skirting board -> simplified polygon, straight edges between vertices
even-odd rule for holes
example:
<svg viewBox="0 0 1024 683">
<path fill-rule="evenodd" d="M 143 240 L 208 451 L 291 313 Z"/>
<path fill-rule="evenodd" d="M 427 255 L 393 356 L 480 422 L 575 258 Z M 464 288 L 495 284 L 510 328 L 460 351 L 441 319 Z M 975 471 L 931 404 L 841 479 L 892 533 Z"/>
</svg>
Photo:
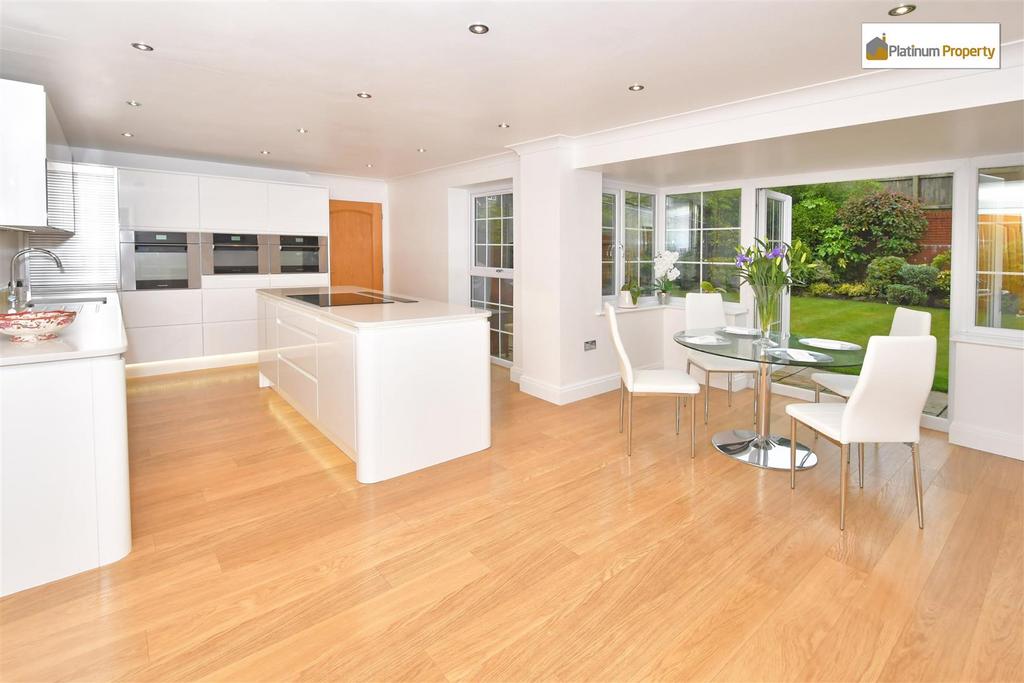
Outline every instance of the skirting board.
<svg viewBox="0 0 1024 683">
<path fill-rule="evenodd" d="M 1024 460 L 1024 441 L 1020 434 L 986 429 L 964 424 L 953 419 L 949 432 L 949 441 L 953 444 L 987 452 L 1018 460 Z"/>
<path fill-rule="evenodd" d="M 126 376 L 130 378 L 151 376 L 239 365 L 254 364 L 258 362 L 258 355 L 256 351 L 230 354 L 215 355 L 131 364 L 126 365 Z"/>
</svg>

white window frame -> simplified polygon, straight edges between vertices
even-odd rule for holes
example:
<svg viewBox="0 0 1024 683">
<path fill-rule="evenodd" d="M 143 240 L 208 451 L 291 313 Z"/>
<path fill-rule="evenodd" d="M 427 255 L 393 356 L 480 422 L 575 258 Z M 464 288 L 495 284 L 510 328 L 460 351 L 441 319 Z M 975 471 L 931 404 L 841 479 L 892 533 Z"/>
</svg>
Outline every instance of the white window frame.
<svg viewBox="0 0 1024 683">
<path fill-rule="evenodd" d="M 517 258 L 515 245 L 518 234 L 517 216 L 518 210 L 515 194 L 512 186 L 506 183 L 475 187 L 469 195 L 468 209 L 469 237 L 468 273 L 469 285 L 469 303 L 472 304 L 472 280 L 473 276 L 492 278 L 507 279 L 513 281 L 513 291 L 515 291 L 515 265 Z M 476 265 L 476 247 L 475 234 L 476 224 L 475 205 L 477 197 L 482 197 L 506 194 L 512 195 L 513 201 L 512 223 L 513 227 L 513 242 L 511 246 L 513 253 L 513 268 L 495 268 Z M 514 364 L 513 360 L 506 360 L 495 356 L 489 356 L 493 364 L 511 368 Z M 518 316 L 515 315 L 516 306 L 513 302 L 513 328 L 510 334 L 513 340 L 513 359 L 515 355 L 516 323 Z M 490 330 L 488 336 L 488 344 L 490 337 Z"/>
<path fill-rule="evenodd" d="M 654 240 L 652 257 L 664 250 L 664 223 L 663 194 L 659 188 L 633 183 L 605 180 L 602 189 L 602 201 L 604 194 L 616 194 L 615 243 L 615 277 L 614 292 L 610 295 L 601 295 L 602 303 L 607 301 L 614 304 L 624 281 L 625 270 L 624 249 L 625 212 L 624 191 L 654 195 Z M 656 293 L 652 291 L 650 295 L 640 297 L 638 304 L 650 304 L 656 301 Z M 601 236 L 600 232 L 603 226 L 598 226 L 598 240 Z"/>
</svg>

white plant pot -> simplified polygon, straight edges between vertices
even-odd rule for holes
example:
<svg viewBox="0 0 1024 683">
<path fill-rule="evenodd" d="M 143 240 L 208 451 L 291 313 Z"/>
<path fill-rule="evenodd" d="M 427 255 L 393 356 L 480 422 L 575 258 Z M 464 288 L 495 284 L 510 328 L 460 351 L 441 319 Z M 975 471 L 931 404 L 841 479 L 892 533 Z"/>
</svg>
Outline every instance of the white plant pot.
<svg viewBox="0 0 1024 683">
<path fill-rule="evenodd" d="M 630 291 L 620 291 L 618 295 L 618 308 L 633 308 L 637 306 L 633 301 Z"/>
</svg>

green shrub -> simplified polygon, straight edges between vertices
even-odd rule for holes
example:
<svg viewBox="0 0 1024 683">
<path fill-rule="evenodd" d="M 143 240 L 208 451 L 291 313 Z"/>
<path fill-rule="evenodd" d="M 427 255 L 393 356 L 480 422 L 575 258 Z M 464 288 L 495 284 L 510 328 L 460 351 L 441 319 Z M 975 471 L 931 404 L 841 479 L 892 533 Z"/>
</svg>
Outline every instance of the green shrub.
<svg viewBox="0 0 1024 683">
<path fill-rule="evenodd" d="M 702 280 L 700 284 L 700 291 L 703 293 L 724 293 L 725 291 L 722 287 L 717 287 L 712 283 L 706 280 Z"/>
<path fill-rule="evenodd" d="M 836 293 L 842 296 L 850 298 L 863 298 L 871 296 L 873 290 L 865 283 L 842 283 L 835 287 Z"/>
<path fill-rule="evenodd" d="M 833 287 L 827 283 L 821 282 L 817 282 L 810 285 L 807 289 L 809 295 L 816 297 L 824 297 L 831 296 L 834 292 Z"/>
<path fill-rule="evenodd" d="M 927 295 L 919 289 L 911 285 L 899 284 L 890 284 L 885 291 L 887 304 L 918 306 L 923 305 L 927 300 Z"/>
<path fill-rule="evenodd" d="M 1000 302 L 1000 309 L 1003 314 L 1015 315 L 1020 313 L 1020 297 L 1016 294 L 1007 290 L 1003 290 Z"/>
<path fill-rule="evenodd" d="M 865 282 L 875 293 L 884 294 L 889 286 L 897 283 L 897 279 L 901 270 L 907 263 L 905 259 L 895 256 L 884 256 L 872 260 L 867 267 L 867 277 Z"/>
<path fill-rule="evenodd" d="M 920 251 L 918 241 L 927 227 L 927 218 L 918 201 L 912 197 L 887 190 L 881 190 L 847 200 L 837 212 L 837 221 L 851 232 L 854 239 L 858 241 L 861 252 L 873 256 L 907 256 Z"/>
<path fill-rule="evenodd" d="M 901 267 L 899 271 L 898 278 L 901 283 L 915 287 L 926 294 L 934 289 L 940 272 L 937 268 L 929 265 L 918 265 L 908 264 Z"/>
<path fill-rule="evenodd" d="M 931 265 L 940 271 L 944 271 L 947 272 L 951 270 L 951 253 L 949 249 L 936 254 L 931 261 Z"/>
<path fill-rule="evenodd" d="M 936 282 L 932 290 L 936 295 L 948 297 L 951 290 L 951 270 L 941 270 L 938 274 Z"/>
<path fill-rule="evenodd" d="M 815 247 L 820 241 L 820 235 L 824 229 L 834 224 L 837 207 L 837 203 L 828 197 L 816 196 L 809 196 L 798 201 L 794 198 L 792 209 L 792 236 L 794 240 L 800 239 L 811 248 Z"/>
<path fill-rule="evenodd" d="M 821 229 L 819 233 L 819 241 L 814 253 L 832 269 L 844 272 L 852 268 L 859 269 L 862 263 L 868 259 L 866 252 L 862 249 L 862 244 L 851 232 L 841 225 L 831 225 Z"/>
</svg>

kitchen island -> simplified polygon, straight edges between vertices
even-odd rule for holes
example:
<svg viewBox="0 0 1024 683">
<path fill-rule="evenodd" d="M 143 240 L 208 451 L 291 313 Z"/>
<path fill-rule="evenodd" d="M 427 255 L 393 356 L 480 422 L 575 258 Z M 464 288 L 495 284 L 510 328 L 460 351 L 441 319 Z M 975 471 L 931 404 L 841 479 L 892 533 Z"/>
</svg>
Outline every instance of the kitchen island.
<svg viewBox="0 0 1024 683">
<path fill-rule="evenodd" d="M 490 372 L 488 311 L 405 296 L 395 296 L 356 286 L 258 290 L 259 386 L 272 387 L 355 462 L 357 480 L 366 484 L 382 481 L 488 448 L 490 444 Z"/>
</svg>

